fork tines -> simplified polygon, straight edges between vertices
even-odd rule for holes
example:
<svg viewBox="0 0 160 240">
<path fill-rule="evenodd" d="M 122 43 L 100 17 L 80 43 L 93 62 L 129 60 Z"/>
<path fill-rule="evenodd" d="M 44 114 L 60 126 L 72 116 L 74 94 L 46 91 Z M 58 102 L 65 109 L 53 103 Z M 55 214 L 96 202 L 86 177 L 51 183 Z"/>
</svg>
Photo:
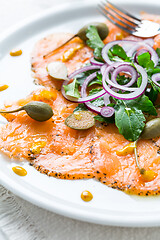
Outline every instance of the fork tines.
<svg viewBox="0 0 160 240">
<path fill-rule="evenodd" d="M 98 4 L 99 10 L 108 20 L 120 28 L 127 32 L 131 34 L 135 31 L 137 26 L 141 23 L 141 19 L 140 19 L 136 17 L 124 10 L 114 5 L 108 1 L 104 2 L 100 2 L 102 3 Z"/>
</svg>

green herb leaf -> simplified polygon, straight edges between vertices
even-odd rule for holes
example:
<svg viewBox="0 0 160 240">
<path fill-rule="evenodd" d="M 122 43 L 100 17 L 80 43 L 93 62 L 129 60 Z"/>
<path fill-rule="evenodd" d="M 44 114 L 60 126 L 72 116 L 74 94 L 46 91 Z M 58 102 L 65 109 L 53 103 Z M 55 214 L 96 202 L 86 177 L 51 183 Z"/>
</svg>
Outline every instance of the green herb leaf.
<svg viewBox="0 0 160 240">
<path fill-rule="evenodd" d="M 130 80 L 130 78 L 129 78 L 124 75 L 120 75 L 118 74 L 116 79 L 118 83 L 118 84 L 123 85 L 127 84 Z"/>
<path fill-rule="evenodd" d="M 86 106 L 82 103 L 83 104 L 78 104 L 78 105 L 74 110 L 73 112 L 79 111 L 83 111 L 86 110 L 84 111 L 88 110 Z"/>
<path fill-rule="evenodd" d="M 158 90 L 156 90 L 152 87 L 151 87 L 148 92 L 146 90 L 146 94 L 152 102 L 154 104 L 157 99 L 158 95 Z"/>
<path fill-rule="evenodd" d="M 151 59 L 146 65 L 147 74 L 148 73 L 152 73 L 154 70 L 154 63 Z"/>
<path fill-rule="evenodd" d="M 153 69 L 152 74 L 159 73 L 160 73 L 160 67 L 157 67 Z"/>
<path fill-rule="evenodd" d="M 137 80 L 137 86 L 140 87 L 142 82 L 142 76 L 140 76 Z"/>
<path fill-rule="evenodd" d="M 94 103 L 92 104 L 98 107 L 103 106 L 104 106 L 104 100 L 103 96 L 101 97 L 100 97 L 96 99 L 91 101 L 91 103 Z M 91 89 L 93 90 L 89 91 L 89 95 L 93 95 L 101 91 L 103 89 L 101 88 L 97 88 L 95 89 Z"/>
<path fill-rule="evenodd" d="M 76 79 L 80 86 L 82 86 L 86 78 L 93 73 L 97 71 L 97 69 L 93 70 L 91 70 L 84 72 L 83 72 L 75 76 Z M 88 66 L 91 64 L 87 64 L 84 66 Z"/>
<path fill-rule="evenodd" d="M 150 113 L 148 114 L 154 115 L 156 116 L 157 114 L 156 109 L 153 104 L 146 95 L 142 95 L 142 96 L 132 100 L 128 100 L 124 101 L 127 106 L 127 107 L 131 107 L 131 108 L 133 107 L 138 109 L 142 111 L 143 112 Z"/>
<path fill-rule="evenodd" d="M 126 53 L 122 47 L 116 44 L 116 45 L 113 46 L 110 50 L 112 54 L 112 55 L 117 56 L 122 59 L 125 60 L 127 57 Z"/>
<path fill-rule="evenodd" d="M 119 130 L 120 134 L 122 134 L 126 139 L 130 141 L 134 141 L 138 139 L 145 125 L 144 120 L 145 122 L 145 118 L 141 110 L 136 109 L 138 108 L 133 107 L 129 107 L 126 103 L 126 102 L 122 100 L 118 100 L 115 110 L 115 123 Z"/>
<path fill-rule="evenodd" d="M 147 53 L 143 53 L 138 56 L 138 61 L 139 65 L 140 65 L 145 68 L 146 68 L 147 64 L 150 60 L 150 56 L 149 52 L 145 52 Z"/>
<path fill-rule="evenodd" d="M 64 87 L 64 88 L 66 95 L 77 98 L 80 98 L 80 96 L 78 88 L 79 85 L 76 79 L 73 79 L 75 80 L 71 83 L 67 85 L 63 85 Z"/>
<path fill-rule="evenodd" d="M 102 85 L 102 74 L 97 72 L 97 80 L 96 78 L 89 83 L 88 86 L 91 86 L 95 84 Z"/>
<path fill-rule="evenodd" d="M 102 47 L 103 49 L 104 44 L 99 35 L 96 27 L 91 25 L 92 26 L 89 26 L 86 32 L 86 35 L 89 40 L 87 40 L 87 45 L 93 49 L 94 49 L 94 52 L 95 56 L 101 59 L 102 59 L 101 53 Z"/>
</svg>

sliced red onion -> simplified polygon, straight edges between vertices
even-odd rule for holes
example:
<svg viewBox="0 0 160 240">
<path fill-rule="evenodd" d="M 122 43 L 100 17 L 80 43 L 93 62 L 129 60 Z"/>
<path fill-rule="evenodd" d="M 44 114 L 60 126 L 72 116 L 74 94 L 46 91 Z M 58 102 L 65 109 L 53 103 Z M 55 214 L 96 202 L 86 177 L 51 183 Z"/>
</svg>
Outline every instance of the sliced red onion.
<svg viewBox="0 0 160 240">
<path fill-rule="evenodd" d="M 100 62 L 94 59 L 94 58 L 93 56 L 90 60 L 90 63 L 97 66 L 101 66 L 105 63 L 101 62 Z"/>
<path fill-rule="evenodd" d="M 116 80 L 118 74 L 122 72 L 125 73 L 127 73 L 128 74 L 129 72 L 132 77 L 131 80 L 126 84 L 122 86 L 124 87 L 128 87 L 133 85 L 137 79 L 138 78 L 138 74 L 135 68 L 127 63 L 125 63 L 121 65 L 116 68 L 113 73 L 111 79 L 113 82 L 117 84 L 117 86 L 121 86 L 123 85 L 119 85 Z"/>
<path fill-rule="evenodd" d="M 88 103 L 84 103 L 88 109 L 89 110 L 90 110 L 98 114 L 100 114 L 101 108 L 102 107 L 98 107 L 93 104 L 89 102 L 90 103 L 86 102 Z"/>
<path fill-rule="evenodd" d="M 96 99 L 97 98 L 101 97 L 102 96 L 106 93 L 105 90 L 101 90 L 101 91 L 93 95 L 84 97 L 84 94 L 86 90 L 89 83 L 96 77 L 97 73 L 98 72 L 95 72 L 93 73 L 87 77 L 83 84 L 81 88 L 81 95 L 82 97 L 78 99 L 76 98 L 74 98 L 70 96 L 66 95 L 63 85 L 66 85 L 68 84 L 68 81 L 64 81 L 64 82 L 62 86 L 61 91 L 64 97 L 68 100 L 73 102 L 82 103 L 88 102 Z"/>
<path fill-rule="evenodd" d="M 117 64 L 113 64 L 106 68 L 105 73 L 103 75 L 103 79 L 105 74 L 105 80 L 110 86 L 120 90 L 127 91 L 135 91 L 137 88 L 126 87 L 126 85 L 128 86 L 133 85 L 133 83 L 137 80 L 138 74 L 137 72 L 136 74 L 136 70 L 133 67 L 128 64 L 131 64 L 126 62 L 125 64 L 121 63 L 121 66 L 119 63 L 119 65 Z M 130 82 L 131 82 L 131 84 L 121 85 L 117 83 L 116 78 L 119 73 L 123 71 L 124 72 L 128 72 L 132 74 L 133 74 L 133 76 Z M 111 71 L 116 65 L 119 66 L 113 71 L 112 76 L 110 81 L 109 74 Z"/>
<path fill-rule="evenodd" d="M 157 66 L 159 58 L 158 55 L 154 49 L 148 44 L 143 41 L 139 42 L 137 42 L 128 52 L 128 54 L 127 52 L 128 57 L 132 57 L 136 50 L 137 50 L 141 47 L 143 47 L 147 49 L 151 56 L 151 60 L 153 61 L 155 66 Z"/>
<path fill-rule="evenodd" d="M 109 65 L 113 63 L 115 63 L 115 61 L 111 61 L 109 58 L 108 53 L 109 49 L 110 49 L 115 45 L 120 45 L 124 48 L 125 52 L 126 51 L 132 47 L 137 43 L 136 41 L 124 40 L 119 40 L 117 41 L 113 41 L 105 45 L 102 50 L 102 56 L 106 63 L 110 64 Z M 128 48 L 126 49 L 125 49 L 125 45 L 130 45 L 126 47 Z"/>
<path fill-rule="evenodd" d="M 69 79 L 71 79 L 75 77 L 77 75 L 84 72 L 91 70 L 95 70 L 98 69 L 96 70 L 100 69 L 100 66 L 92 65 L 88 65 L 90 66 L 86 66 L 75 71 L 68 76 Z"/>
<path fill-rule="evenodd" d="M 153 47 L 154 43 L 154 39 L 152 38 L 143 39 L 139 37 L 136 37 L 132 35 L 129 36 L 123 39 L 125 40 L 129 40 L 133 42 L 134 41 L 139 41 L 137 42 L 143 41 L 148 44 L 152 47 Z"/>
<path fill-rule="evenodd" d="M 110 98 L 109 100 L 110 96 L 107 92 L 103 97 L 104 99 L 104 104 L 106 107 L 109 103 L 110 105 Z"/>
<path fill-rule="evenodd" d="M 106 106 L 102 108 L 101 109 L 100 114 L 104 117 L 111 117 L 114 113 L 115 111 L 113 107 Z"/>
<path fill-rule="evenodd" d="M 107 64 L 103 64 L 100 69 L 102 75 L 103 75 L 106 69 L 107 66 L 108 68 L 108 64 L 106 63 Z"/>
<path fill-rule="evenodd" d="M 87 77 L 83 84 L 81 89 L 81 93 L 82 99 L 88 98 L 87 97 L 87 87 L 90 82 L 91 81 L 96 77 L 96 73 L 91 74 L 89 77 Z M 85 100 L 85 104 L 89 110 L 91 110 L 98 114 L 100 114 L 101 108 L 96 106 L 93 104 L 89 102 L 86 102 Z M 98 97 L 102 96 L 106 93 L 105 90 L 103 90 L 99 92 L 98 95 L 99 95 Z M 90 96 L 92 96 L 92 99 L 93 97 L 93 96 L 97 95 L 95 94 Z M 94 96 L 94 99 L 91 100 L 93 100 L 97 98 L 97 97 L 95 98 Z"/>
<path fill-rule="evenodd" d="M 155 73 L 157 74 L 153 74 L 151 79 L 152 79 L 153 82 L 159 87 L 160 87 L 160 84 L 157 82 L 160 81 L 160 73 Z"/>
<path fill-rule="evenodd" d="M 102 81 L 103 87 L 106 91 L 109 94 L 115 98 L 123 100 L 131 100 L 136 98 L 142 95 L 144 92 L 147 86 L 148 80 L 146 71 L 142 67 L 135 63 L 135 66 L 138 72 L 141 74 L 142 78 L 142 82 L 140 87 L 139 88 L 135 88 L 133 92 L 132 93 L 124 94 L 118 93 L 116 92 L 112 89 L 111 89 L 109 85 L 107 85 L 106 81 L 108 73 L 108 69 L 106 67 L 106 70 L 102 78 Z M 124 88 L 123 91 L 125 88 L 124 86 Z"/>
<path fill-rule="evenodd" d="M 149 39 L 144 39 L 143 41 L 148 44 L 152 47 L 153 47 L 154 43 L 154 39 L 152 38 L 147 38 Z"/>
</svg>

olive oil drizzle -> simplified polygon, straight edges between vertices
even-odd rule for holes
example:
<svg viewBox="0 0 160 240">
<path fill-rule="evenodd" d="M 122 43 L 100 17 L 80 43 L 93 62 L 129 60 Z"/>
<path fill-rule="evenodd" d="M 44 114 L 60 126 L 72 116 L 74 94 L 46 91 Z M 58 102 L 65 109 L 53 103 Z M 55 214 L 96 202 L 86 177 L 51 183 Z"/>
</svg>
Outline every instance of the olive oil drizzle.
<svg viewBox="0 0 160 240">
<path fill-rule="evenodd" d="M 16 166 L 12 168 L 13 172 L 18 175 L 21 176 L 26 176 L 27 175 L 27 171 L 22 167 L 20 166 Z"/>
<path fill-rule="evenodd" d="M 92 193 L 87 190 L 84 190 L 81 194 L 81 199 L 86 202 L 88 202 L 92 200 L 93 198 L 93 197 Z"/>
</svg>

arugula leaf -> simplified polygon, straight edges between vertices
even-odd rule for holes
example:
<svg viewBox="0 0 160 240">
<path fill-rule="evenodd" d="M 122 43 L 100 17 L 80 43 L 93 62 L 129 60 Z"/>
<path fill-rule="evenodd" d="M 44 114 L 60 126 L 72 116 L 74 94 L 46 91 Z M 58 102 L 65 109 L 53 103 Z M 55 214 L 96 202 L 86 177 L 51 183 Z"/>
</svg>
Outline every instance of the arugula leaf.
<svg viewBox="0 0 160 240">
<path fill-rule="evenodd" d="M 79 85 L 76 79 L 74 79 L 73 82 L 67 85 L 63 85 L 64 87 L 64 88 L 66 95 L 77 98 L 80 98 L 80 96 L 78 88 Z"/>
<path fill-rule="evenodd" d="M 142 82 L 142 76 L 140 76 L 137 80 L 137 86 L 140 87 Z"/>
<path fill-rule="evenodd" d="M 79 111 L 83 111 L 86 110 L 84 111 L 88 110 L 86 106 L 82 103 L 83 104 L 78 104 L 78 105 L 74 110 L 73 112 Z"/>
<path fill-rule="evenodd" d="M 114 45 L 110 50 L 109 48 L 108 55 L 111 61 L 126 62 L 124 61 L 131 62 L 131 58 L 127 56 L 126 52 L 124 50 L 121 46 L 117 45 Z"/>
<path fill-rule="evenodd" d="M 97 73 L 97 79 L 92 80 L 88 85 L 89 86 L 91 86 L 95 84 L 102 85 L 102 74 L 98 72 Z"/>
<path fill-rule="evenodd" d="M 152 102 L 154 104 L 157 99 L 158 95 L 158 90 L 153 89 L 153 88 L 152 86 L 149 90 L 149 92 L 146 91 L 146 94 Z"/>
<path fill-rule="evenodd" d="M 108 52 L 109 59 L 112 61 L 119 62 L 124 62 L 124 60 L 123 60 L 117 56 L 114 56 L 111 51 L 110 49 Z"/>
<path fill-rule="evenodd" d="M 96 115 L 95 117 L 94 115 L 94 119 L 97 121 L 104 123 L 114 123 L 114 116 L 107 118 L 100 115 Z"/>
<path fill-rule="evenodd" d="M 119 130 L 120 134 L 122 134 L 126 139 L 130 141 L 134 141 L 138 139 L 145 125 L 144 120 L 145 122 L 145 118 L 141 110 L 136 109 L 138 108 L 133 107 L 129 107 L 126 102 L 127 101 L 120 100 L 119 99 L 115 108 L 115 123 Z"/>
<path fill-rule="evenodd" d="M 86 78 L 93 73 L 97 71 L 96 69 L 92 70 L 89 70 L 85 72 L 83 72 L 75 76 L 75 77 L 77 80 L 77 81 L 80 85 L 81 86 L 82 86 Z M 84 66 L 88 66 L 91 64 L 87 64 Z"/>
<path fill-rule="evenodd" d="M 87 45 L 93 49 L 94 49 L 94 55 L 99 58 L 102 59 L 101 52 L 101 51 L 104 46 L 104 44 L 99 35 L 96 27 L 91 25 L 91 27 L 90 25 L 86 31 L 86 35 L 89 40 L 86 41 Z"/>
<path fill-rule="evenodd" d="M 124 75 L 120 75 L 118 74 L 116 79 L 118 83 L 118 84 L 123 85 L 127 84 L 130 80 L 130 78 L 129 78 Z"/>
<path fill-rule="evenodd" d="M 113 46 L 110 50 L 113 56 L 117 56 L 122 59 L 125 60 L 127 57 L 126 53 L 122 47 L 116 44 L 116 45 Z"/>
<path fill-rule="evenodd" d="M 126 100 L 124 101 L 127 106 L 127 107 L 131 107 L 132 109 L 132 107 L 137 108 L 137 109 L 142 111 L 143 112 L 149 113 L 150 115 L 154 115 L 156 116 L 157 114 L 156 109 L 153 104 L 146 95 L 142 95 L 142 96 L 132 100 Z"/>
<path fill-rule="evenodd" d="M 101 91 L 103 89 L 101 88 L 96 88 L 94 89 L 93 89 L 89 91 L 89 95 L 92 95 L 97 93 Z"/>
<path fill-rule="evenodd" d="M 96 99 L 91 101 L 91 103 L 94 103 L 92 104 L 98 107 L 105 105 L 104 104 L 104 100 L 103 96 L 101 97 L 100 97 Z M 99 88 L 95 88 L 97 89 L 91 89 L 93 90 L 89 91 L 89 95 L 93 95 L 101 91 L 103 89 Z"/>
</svg>

